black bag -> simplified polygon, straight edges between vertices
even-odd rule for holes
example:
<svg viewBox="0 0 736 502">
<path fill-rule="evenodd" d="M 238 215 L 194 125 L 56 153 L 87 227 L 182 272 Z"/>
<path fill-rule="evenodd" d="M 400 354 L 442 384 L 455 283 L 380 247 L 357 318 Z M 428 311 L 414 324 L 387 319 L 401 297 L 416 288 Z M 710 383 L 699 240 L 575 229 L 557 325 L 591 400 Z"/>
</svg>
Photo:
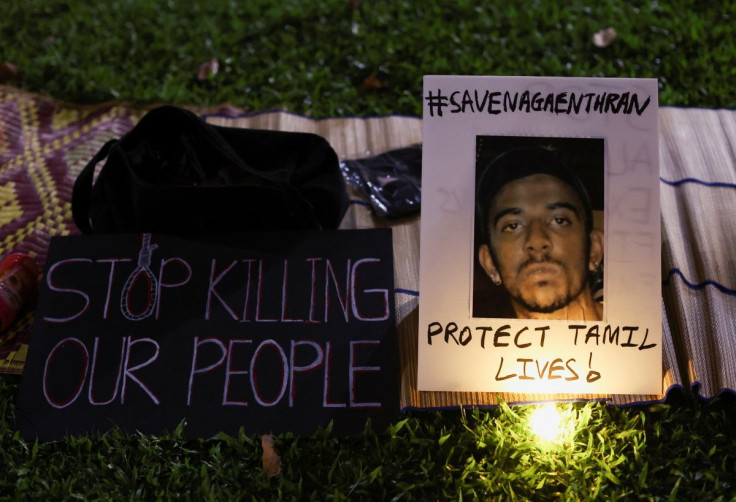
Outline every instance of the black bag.
<svg viewBox="0 0 736 502">
<path fill-rule="evenodd" d="M 172 106 L 163 106 L 148 112 L 134 128 L 120 139 L 107 142 L 79 175 L 73 189 L 72 208 L 75 224 L 84 233 L 142 233 L 195 234 L 240 231 L 337 228 L 349 204 L 346 188 L 335 152 L 325 139 L 315 134 L 231 128 L 207 124 L 192 112 Z M 96 164 L 106 158 L 105 162 L 93 184 Z"/>
</svg>

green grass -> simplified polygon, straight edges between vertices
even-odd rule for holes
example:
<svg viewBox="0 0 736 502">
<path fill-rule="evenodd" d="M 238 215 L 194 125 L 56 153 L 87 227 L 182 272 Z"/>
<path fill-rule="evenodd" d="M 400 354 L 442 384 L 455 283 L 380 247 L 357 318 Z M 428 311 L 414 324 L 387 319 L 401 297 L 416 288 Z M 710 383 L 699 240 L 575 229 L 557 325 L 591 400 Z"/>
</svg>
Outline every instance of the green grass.
<svg viewBox="0 0 736 502">
<path fill-rule="evenodd" d="M 311 500 L 485 500 L 489 499 L 552 500 L 732 500 L 736 495 L 736 435 L 731 424 L 736 408 L 734 397 L 724 397 L 709 405 L 680 396 L 677 403 L 614 409 L 597 403 L 559 404 L 558 408 L 574 418 L 575 424 L 569 440 L 556 446 L 539 442 L 528 432 L 527 419 L 534 406 L 510 407 L 503 405 L 490 411 L 409 412 L 386 430 L 376 431 L 367 426 L 363 433 L 339 438 L 326 429 L 304 438 L 285 433 L 276 437 L 276 446 L 282 457 L 282 474 L 269 478 L 261 467 L 260 438 L 243 434 L 196 440 L 183 440 L 179 431 L 165 436 L 126 434 L 116 430 L 103 436 L 42 443 L 23 441 L 11 430 L 15 378 L 0 378 L 0 465 L 0 500 Z"/>
<path fill-rule="evenodd" d="M 56 0 L 11 0 L 0 17 L 0 59 L 16 64 L 23 77 L 14 85 L 76 102 L 96 102 L 113 99 L 205 105 L 228 103 L 250 110 L 281 108 L 313 116 L 366 115 L 394 113 L 420 115 L 422 76 L 426 74 L 539 75 L 658 78 L 662 105 L 734 108 L 736 102 L 733 26 L 736 22 L 736 3 L 678 0 L 670 2 L 594 2 L 506 1 L 478 2 L 447 0 L 435 2 L 403 1 L 363 1 L 358 9 L 351 11 L 346 0 L 311 2 L 301 0 L 213 1 L 202 2 L 136 0 L 95 2 Z M 594 33 L 610 26 L 616 29 L 619 37 L 607 48 L 596 47 L 591 41 Z M 214 58 L 220 63 L 219 73 L 204 81 L 196 80 L 199 64 Z M 363 85 L 373 76 L 378 85 Z"/>
<path fill-rule="evenodd" d="M 15 63 L 22 76 L 9 84 L 77 103 L 93 103 L 112 99 L 214 106 L 227 102 L 248 110 L 282 108 L 314 116 L 398 114 L 420 114 L 423 74 L 543 75 L 658 78 L 661 105 L 735 108 L 735 1 L 718 2 L 582 2 L 363 1 L 353 12 L 346 1 L 178 1 L 121 0 L 108 2 L 13 0 L 4 3 L 0 20 L 0 60 Z M 554 450 L 531 441 L 525 424 L 533 406 L 476 411 L 410 412 L 388 429 L 339 438 L 325 430 L 306 438 L 283 434 L 275 439 L 284 466 L 281 474 L 270 479 L 261 468 L 260 438 L 243 434 L 187 442 L 179 433 L 162 436 L 127 434 L 116 431 L 103 436 L 42 443 L 24 441 L 12 430 L 18 377 L 0 376 L 0 500 L 316 500 L 551 499 L 736 500 L 736 400 L 728 395 L 709 404 L 684 396 L 662 405 L 610 408 L 600 404 L 566 404 L 559 407 L 580 417 L 571 442 Z M 619 37 L 606 49 L 591 44 L 592 34 L 612 25 Z M 219 60 L 219 73 L 201 82 L 197 78 L 198 65 L 212 58 Z"/>
</svg>

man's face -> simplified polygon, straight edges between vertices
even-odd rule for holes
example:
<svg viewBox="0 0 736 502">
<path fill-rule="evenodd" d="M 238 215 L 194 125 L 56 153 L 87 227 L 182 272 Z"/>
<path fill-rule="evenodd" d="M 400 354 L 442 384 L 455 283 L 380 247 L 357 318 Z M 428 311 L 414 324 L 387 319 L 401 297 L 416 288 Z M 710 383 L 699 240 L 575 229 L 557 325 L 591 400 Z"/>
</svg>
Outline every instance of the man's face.
<svg viewBox="0 0 736 502">
<path fill-rule="evenodd" d="M 564 307 L 579 295 L 587 286 L 587 274 L 590 267 L 590 241 L 585 229 L 585 218 L 582 204 L 574 189 L 554 176 L 543 174 L 536 174 L 509 182 L 498 193 L 491 204 L 488 221 L 490 238 L 490 268 L 484 267 L 495 283 L 500 281 L 508 291 L 513 301 L 532 312 L 550 313 Z"/>
</svg>

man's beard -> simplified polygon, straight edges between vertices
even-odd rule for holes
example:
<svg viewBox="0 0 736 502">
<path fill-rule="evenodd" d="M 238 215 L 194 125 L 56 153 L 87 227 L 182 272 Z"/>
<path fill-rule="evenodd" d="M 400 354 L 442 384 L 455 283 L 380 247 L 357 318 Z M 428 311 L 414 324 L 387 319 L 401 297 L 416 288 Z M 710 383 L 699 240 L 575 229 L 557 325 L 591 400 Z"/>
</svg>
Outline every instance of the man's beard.
<svg viewBox="0 0 736 502">
<path fill-rule="evenodd" d="M 583 272 L 580 288 L 574 292 L 567 291 L 553 299 L 551 303 L 543 305 L 533 299 L 524 299 L 519 292 L 518 296 L 505 288 L 507 293 L 512 300 L 520 305 L 530 312 L 545 314 L 550 314 L 567 306 L 583 292 L 589 283 L 589 273 Z M 538 259 L 530 258 L 521 264 L 518 268 L 517 273 L 517 278 L 525 268 L 534 264 L 541 264 L 548 263 L 560 266 L 564 270 L 568 269 L 561 261 L 550 258 L 548 254 L 546 254 Z M 488 248 L 494 263 L 499 264 L 500 262 L 492 244 L 489 243 Z M 591 249 L 591 240 L 588 233 L 588 237 L 585 242 L 584 256 L 589 257 Z"/>
<path fill-rule="evenodd" d="M 514 294 L 509 291 L 509 296 L 517 303 L 530 312 L 545 314 L 550 314 L 565 307 L 578 297 L 586 287 L 588 283 L 588 274 L 584 273 L 580 286 L 577 291 L 572 291 L 566 290 L 553 298 L 550 302 L 543 304 L 537 301 L 533 298 L 525 298 L 522 293 Z M 539 259 L 530 259 L 520 265 L 517 272 L 519 277 L 528 266 L 539 264 L 551 264 L 559 266 L 565 271 L 567 267 L 563 263 L 545 256 Z"/>
</svg>

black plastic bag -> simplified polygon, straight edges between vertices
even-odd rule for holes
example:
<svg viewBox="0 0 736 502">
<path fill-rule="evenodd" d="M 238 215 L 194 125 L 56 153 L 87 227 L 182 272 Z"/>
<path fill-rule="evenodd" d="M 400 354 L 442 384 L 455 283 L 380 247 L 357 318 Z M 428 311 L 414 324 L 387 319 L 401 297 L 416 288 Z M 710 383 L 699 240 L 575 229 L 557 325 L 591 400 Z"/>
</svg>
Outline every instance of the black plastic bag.
<svg viewBox="0 0 736 502">
<path fill-rule="evenodd" d="M 377 215 L 385 218 L 392 219 L 403 217 L 416 213 L 420 210 L 421 194 L 421 163 L 422 149 L 420 144 L 396 149 L 371 157 L 342 161 L 340 165 L 344 176 L 348 183 L 368 199 L 371 206 Z"/>
</svg>

